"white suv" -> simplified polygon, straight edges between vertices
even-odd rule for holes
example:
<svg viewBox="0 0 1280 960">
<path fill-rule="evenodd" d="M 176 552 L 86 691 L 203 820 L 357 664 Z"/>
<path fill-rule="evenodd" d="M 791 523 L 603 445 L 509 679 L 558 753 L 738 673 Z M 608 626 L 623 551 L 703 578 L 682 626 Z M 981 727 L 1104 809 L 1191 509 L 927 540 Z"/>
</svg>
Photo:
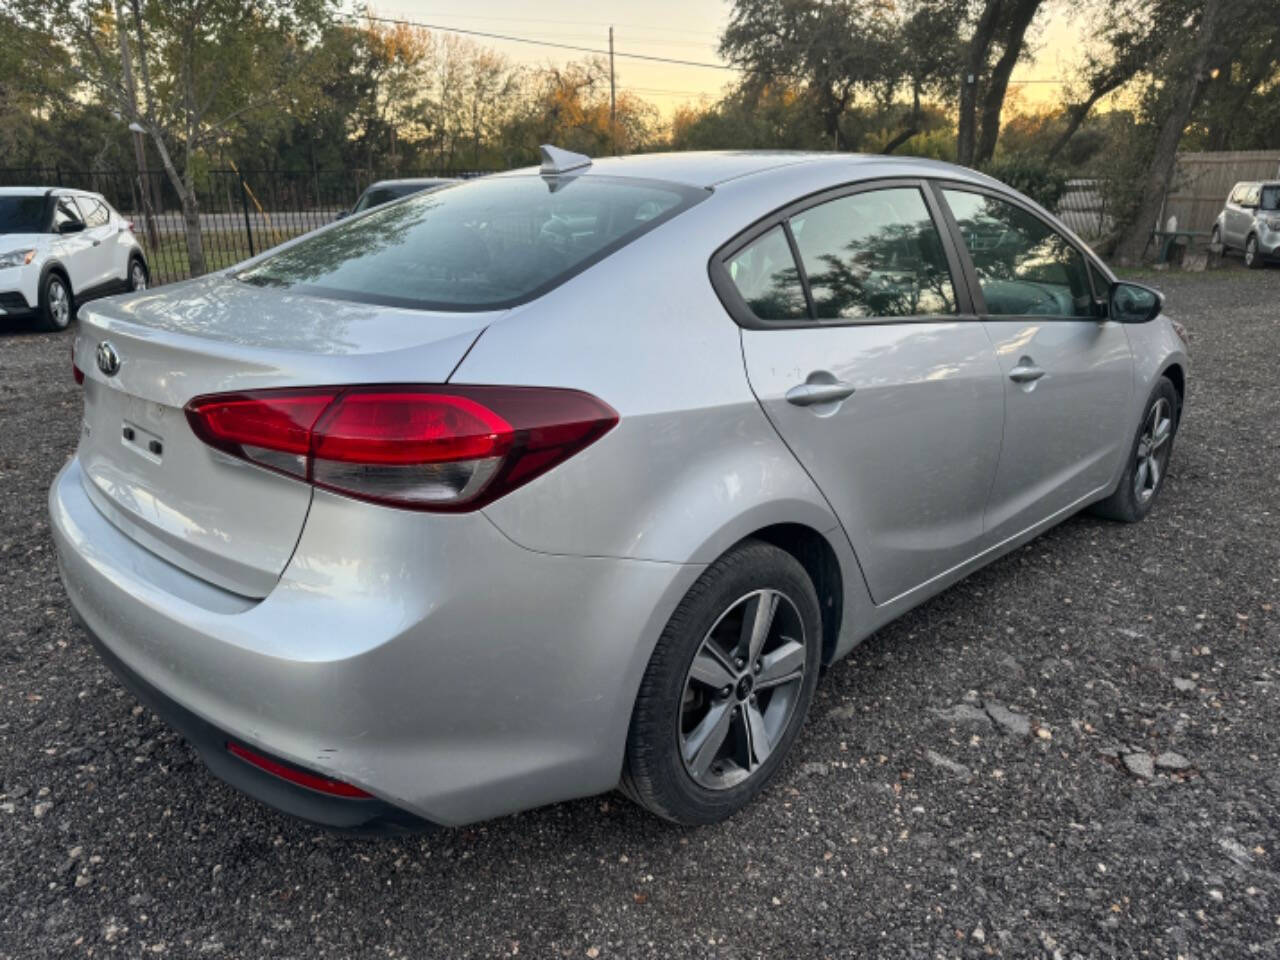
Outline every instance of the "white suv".
<svg viewBox="0 0 1280 960">
<path fill-rule="evenodd" d="M 146 288 L 149 275 L 145 257 L 130 224 L 97 193 L 59 188 L 0 188 L 0 318 L 35 315 L 46 330 L 63 330 L 71 321 L 77 303 L 106 294 Z"/>
</svg>

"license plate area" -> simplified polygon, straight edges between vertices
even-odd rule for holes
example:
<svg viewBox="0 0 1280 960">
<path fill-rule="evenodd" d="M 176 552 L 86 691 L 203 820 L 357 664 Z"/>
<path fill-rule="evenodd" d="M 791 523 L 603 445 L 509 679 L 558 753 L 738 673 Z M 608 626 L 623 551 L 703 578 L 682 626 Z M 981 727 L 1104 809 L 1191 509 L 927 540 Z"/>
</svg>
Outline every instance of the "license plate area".
<svg viewBox="0 0 1280 960">
<path fill-rule="evenodd" d="M 161 436 L 129 420 L 124 420 L 121 427 L 121 441 L 123 445 L 134 453 L 147 459 L 156 464 L 161 464 L 164 452 L 164 441 Z"/>
</svg>

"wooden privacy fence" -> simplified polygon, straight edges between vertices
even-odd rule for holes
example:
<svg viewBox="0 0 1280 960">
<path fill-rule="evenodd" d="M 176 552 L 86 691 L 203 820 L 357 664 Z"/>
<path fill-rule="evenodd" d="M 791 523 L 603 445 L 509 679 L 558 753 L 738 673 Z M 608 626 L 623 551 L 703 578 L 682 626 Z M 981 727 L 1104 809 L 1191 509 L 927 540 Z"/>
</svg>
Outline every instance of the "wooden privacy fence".
<svg viewBox="0 0 1280 960">
<path fill-rule="evenodd" d="M 1176 215 L 1179 230 L 1209 232 L 1229 193 L 1238 181 L 1280 179 L 1280 149 L 1256 151 L 1191 152 L 1179 154 L 1171 188 L 1166 195 L 1164 209 L 1157 229 L 1163 229 L 1168 217 Z"/>
</svg>

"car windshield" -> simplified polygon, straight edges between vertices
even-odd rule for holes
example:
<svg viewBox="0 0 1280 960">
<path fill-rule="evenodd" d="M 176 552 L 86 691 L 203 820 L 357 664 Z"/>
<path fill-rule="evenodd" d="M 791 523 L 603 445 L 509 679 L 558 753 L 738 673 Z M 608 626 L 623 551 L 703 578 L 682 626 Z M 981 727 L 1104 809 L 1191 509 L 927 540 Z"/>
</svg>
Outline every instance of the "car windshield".
<svg viewBox="0 0 1280 960">
<path fill-rule="evenodd" d="M 1259 206 L 1261 210 L 1274 211 L 1280 209 L 1280 184 L 1268 185 L 1262 188 Z"/>
<path fill-rule="evenodd" d="M 323 296 L 389 305 L 448 310 L 483 310 L 510 306 L 539 296 L 707 195 L 705 191 L 671 183 L 600 177 L 551 178 L 529 175 L 488 178 L 418 195 L 315 234 L 239 273 L 237 279 L 251 284 L 286 287 Z"/>
<path fill-rule="evenodd" d="M 0 196 L 0 234 L 22 234 L 43 232 L 46 228 L 46 198 L 41 195 L 22 195 L 18 196 Z"/>
</svg>

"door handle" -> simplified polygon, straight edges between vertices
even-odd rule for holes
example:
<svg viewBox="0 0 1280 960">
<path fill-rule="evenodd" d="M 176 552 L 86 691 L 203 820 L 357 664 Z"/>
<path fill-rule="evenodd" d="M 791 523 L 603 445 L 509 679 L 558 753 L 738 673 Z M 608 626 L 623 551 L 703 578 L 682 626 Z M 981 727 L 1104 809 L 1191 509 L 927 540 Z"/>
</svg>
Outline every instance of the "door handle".
<svg viewBox="0 0 1280 960">
<path fill-rule="evenodd" d="M 1033 382 L 1044 376 L 1045 370 L 1024 359 L 1010 371 L 1009 378 L 1015 382 L 1020 383 L 1026 383 Z"/>
<path fill-rule="evenodd" d="M 795 386 L 788 390 L 785 395 L 785 399 L 791 404 L 799 406 L 807 406 L 838 402 L 848 398 L 855 392 L 855 387 L 847 383 L 838 381 L 831 383 L 817 383 L 809 382 Z"/>
</svg>

